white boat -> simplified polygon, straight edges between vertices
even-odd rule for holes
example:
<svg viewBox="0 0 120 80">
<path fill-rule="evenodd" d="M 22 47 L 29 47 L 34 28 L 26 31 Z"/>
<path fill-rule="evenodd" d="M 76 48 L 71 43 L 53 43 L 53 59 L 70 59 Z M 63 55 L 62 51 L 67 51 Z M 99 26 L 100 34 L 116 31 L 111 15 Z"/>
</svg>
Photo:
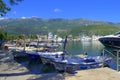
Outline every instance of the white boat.
<svg viewBox="0 0 120 80">
<path fill-rule="evenodd" d="M 52 62 L 53 62 L 55 58 L 60 58 L 61 56 L 65 51 L 67 39 L 67 35 L 64 42 L 63 51 L 57 52 L 56 51 L 51 54 L 51 53 L 48 55 L 44 55 L 46 54 L 41 55 L 41 59 L 44 65 L 45 64 L 52 64 Z"/>
<path fill-rule="evenodd" d="M 120 32 L 118 32 L 116 33 L 111 35 L 107 35 L 99 38 L 99 40 L 104 46 L 116 48 L 120 48 Z"/>
<path fill-rule="evenodd" d="M 110 63 L 108 62 L 112 59 L 110 58 L 99 56 L 95 56 L 97 57 L 68 57 L 64 59 L 61 58 L 57 58 L 53 59 L 53 63 L 56 69 L 56 70 L 61 71 L 66 71 L 73 72 L 80 69 L 84 69 L 95 68 L 100 67 L 104 64 L 102 63 L 106 63 L 103 65 Z"/>
<path fill-rule="evenodd" d="M 61 51 L 57 51 L 59 52 L 46 52 L 42 54 L 41 54 L 40 58 L 41 58 L 43 64 L 52 64 L 52 61 L 56 58 L 60 58 L 61 54 L 63 54 L 63 52 Z"/>
<path fill-rule="evenodd" d="M 100 36 L 92 35 L 92 41 L 99 41 L 97 40 L 101 37 Z"/>
<path fill-rule="evenodd" d="M 80 39 L 80 40 L 84 42 L 85 41 L 90 41 L 92 39 L 88 36 L 82 35 Z"/>
<path fill-rule="evenodd" d="M 39 60 L 41 56 L 42 56 L 46 57 L 44 56 L 50 57 L 62 54 L 64 52 L 57 51 L 53 52 L 47 51 L 38 51 L 34 50 L 36 51 L 30 50 L 25 50 L 27 51 L 21 50 L 12 50 L 12 53 L 14 57 L 28 57 L 34 59 L 35 59 L 39 58 Z"/>
</svg>

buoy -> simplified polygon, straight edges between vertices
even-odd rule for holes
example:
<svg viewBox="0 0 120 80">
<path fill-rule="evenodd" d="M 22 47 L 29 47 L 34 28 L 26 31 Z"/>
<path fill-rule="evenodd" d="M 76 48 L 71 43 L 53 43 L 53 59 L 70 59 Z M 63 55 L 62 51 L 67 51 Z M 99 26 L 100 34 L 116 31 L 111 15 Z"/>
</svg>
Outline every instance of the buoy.
<svg viewBox="0 0 120 80">
<path fill-rule="evenodd" d="M 7 50 L 8 50 L 8 46 L 4 46 L 4 49 Z"/>
</svg>

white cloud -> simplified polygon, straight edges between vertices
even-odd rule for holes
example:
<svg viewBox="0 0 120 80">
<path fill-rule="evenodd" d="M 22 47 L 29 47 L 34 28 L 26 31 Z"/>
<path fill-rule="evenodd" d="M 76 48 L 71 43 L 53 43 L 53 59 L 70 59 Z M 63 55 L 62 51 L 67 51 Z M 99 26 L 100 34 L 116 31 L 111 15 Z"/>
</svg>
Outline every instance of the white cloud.
<svg viewBox="0 0 120 80">
<path fill-rule="evenodd" d="M 61 10 L 57 8 L 55 8 L 54 11 L 55 13 L 60 12 L 61 12 Z"/>
<path fill-rule="evenodd" d="M 21 19 L 26 19 L 28 17 L 21 17 Z"/>
<path fill-rule="evenodd" d="M 0 16 L 0 20 L 2 20 L 6 18 L 1 18 Z"/>
</svg>

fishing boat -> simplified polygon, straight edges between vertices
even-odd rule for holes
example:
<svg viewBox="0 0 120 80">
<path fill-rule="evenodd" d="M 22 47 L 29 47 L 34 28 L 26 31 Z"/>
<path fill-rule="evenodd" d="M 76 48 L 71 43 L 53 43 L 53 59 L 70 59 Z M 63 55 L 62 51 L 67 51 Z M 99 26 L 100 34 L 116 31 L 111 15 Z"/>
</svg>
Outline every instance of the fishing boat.
<svg viewBox="0 0 120 80">
<path fill-rule="evenodd" d="M 28 57 L 33 59 L 37 59 L 41 57 L 39 56 L 53 55 L 51 56 L 58 54 L 59 52 L 59 54 L 63 52 L 60 52 L 56 51 L 56 48 L 48 47 L 36 47 L 32 44 L 31 46 L 25 47 L 27 46 L 21 47 L 15 47 L 11 49 L 10 49 L 14 57 Z M 32 45 L 33 45 L 33 46 L 32 47 Z"/>
<path fill-rule="evenodd" d="M 43 64 L 52 64 L 52 61 L 56 58 L 60 58 L 60 55 L 64 53 L 62 51 L 58 51 L 56 52 L 46 52 L 42 54 L 41 54 L 40 58 L 41 58 Z"/>
<path fill-rule="evenodd" d="M 88 56 L 86 57 L 68 57 L 63 59 L 61 58 L 55 58 L 53 61 L 54 67 L 55 65 L 56 70 L 61 71 L 66 71 L 73 72 L 77 70 L 83 69 L 96 68 L 100 67 L 104 65 L 106 65 L 110 62 L 112 58 L 109 58 L 101 56 L 97 56 L 93 57 Z"/>
<path fill-rule="evenodd" d="M 94 68 L 101 67 L 103 64 L 104 62 L 105 64 L 110 63 L 108 62 L 112 59 L 110 58 L 108 58 L 104 56 L 97 56 L 93 57 L 86 55 L 82 57 L 74 56 L 69 54 L 65 54 L 67 53 L 65 49 L 66 49 L 66 46 L 67 38 L 66 36 L 65 42 L 63 48 L 63 52 L 58 55 L 58 53 L 56 57 L 55 55 L 53 56 L 52 57 L 50 53 L 50 55 L 42 56 L 41 55 L 41 60 L 42 60 L 44 64 L 48 64 L 46 63 L 53 64 L 54 65 L 57 71 L 66 71 L 73 72 L 77 70 L 82 69 Z"/>
<path fill-rule="evenodd" d="M 42 50 L 38 51 L 40 50 L 12 50 L 12 53 L 14 57 L 28 57 L 34 59 L 40 59 L 40 57 L 45 57 L 43 58 L 49 57 L 47 58 L 52 57 L 53 57 L 57 55 L 59 55 L 63 53 L 62 51 L 56 51 L 52 52 L 54 51 Z"/>
<path fill-rule="evenodd" d="M 33 53 L 34 54 L 35 53 L 37 49 L 33 47 L 24 47 L 26 48 L 22 47 L 15 47 L 11 49 L 8 50 L 11 51 L 13 56 L 16 57 L 29 57 L 28 53 Z"/>
<path fill-rule="evenodd" d="M 28 54 L 27 56 L 26 51 L 22 50 L 13 50 L 11 51 L 13 56 L 15 57 L 13 58 L 20 57 L 28 57 Z"/>
<path fill-rule="evenodd" d="M 67 41 L 67 36 L 66 36 L 63 47 L 63 51 L 54 52 L 49 54 L 50 55 L 44 55 L 44 53 L 41 57 L 41 61 L 42 59 L 43 64 L 52 64 L 53 60 L 56 58 L 60 58 L 62 54 L 66 52 L 65 50 Z"/>
</svg>

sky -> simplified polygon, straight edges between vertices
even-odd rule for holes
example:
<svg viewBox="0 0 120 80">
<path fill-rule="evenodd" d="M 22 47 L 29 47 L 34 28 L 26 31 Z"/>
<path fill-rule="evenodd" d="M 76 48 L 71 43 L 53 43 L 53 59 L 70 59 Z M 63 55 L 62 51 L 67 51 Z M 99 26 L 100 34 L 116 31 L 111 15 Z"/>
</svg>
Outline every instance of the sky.
<svg viewBox="0 0 120 80">
<path fill-rule="evenodd" d="M 31 17 L 35 16 L 33 17 L 46 18 L 60 18 L 71 19 L 82 18 L 90 20 L 106 21 L 113 22 L 120 22 L 120 0 L 23 0 L 25 1 L 21 2 L 17 5 L 11 6 L 12 10 L 10 12 L 9 11 L 5 17 L 10 18 L 19 18 L 23 17 L 23 18 L 27 17 Z"/>
</svg>

